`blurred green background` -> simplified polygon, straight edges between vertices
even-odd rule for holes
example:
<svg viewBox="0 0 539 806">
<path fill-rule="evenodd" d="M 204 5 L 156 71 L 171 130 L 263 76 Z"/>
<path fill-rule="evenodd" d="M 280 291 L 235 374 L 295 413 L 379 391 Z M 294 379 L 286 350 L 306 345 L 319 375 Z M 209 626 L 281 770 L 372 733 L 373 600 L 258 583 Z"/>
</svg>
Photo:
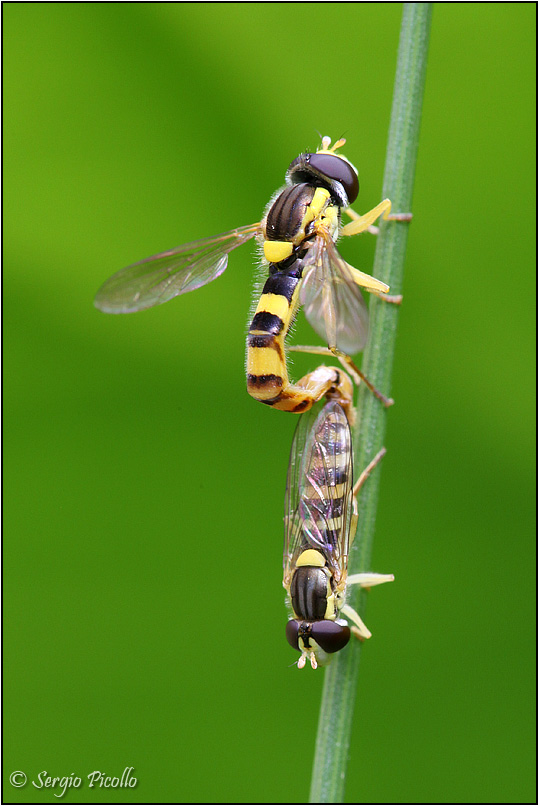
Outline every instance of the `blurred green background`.
<svg viewBox="0 0 539 806">
<path fill-rule="evenodd" d="M 58 789 L 36 789 L 30 782 L 44 769 L 52 776 L 80 775 L 85 785 L 69 791 L 63 802 L 302 802 L 307 798 L 323 674 L 297 670 L 284 634 L 286 618 L 281 581 L 282 505 L 288 452 L 296 419 L 253 403 L 244 390 L 244 341 L 251 300 L 254 252 L 247 246 L 233 254 L 227 274 L 202 290 L 136 316 L 104 316 L 91 303 L 101 282 L 122 266 L 169 247 L 258 220 L 293 157 L 318 143 L 318 132 L 349 138 L 345 153 L 360 169 L 361 194 L 355 207 L 364 212 L 380 200 L 401 13 L 400 4 L 10 3 L 4 10 L 5 572 L 5 801 L 57 802 Z M 443 3 L 435 6 L 397 352 L 374 553 L 374 571 L 395 572 L 397 583 L 372 593 L 366 618 L 375 636 L 363 652 L 347 785 L 348 802 L 532 802 L 535 797 L 534 693 L 535 469 L 535 4 Z M 136 789 L 88 789 L 86 776 L 94 770 L 117 776 L 133 765 Z M 342 246 L 344 257 L 365 271 L 372 265 L 374 238 L 366 235 Z M 18 790 L 6 781 L 13 769 L 26 772 L 29 784 Z M 312 333 L 300 319 L 296 340 L 312 342 Z M 295 378 L 315 360 L 294 360 Z"/>
</svg>

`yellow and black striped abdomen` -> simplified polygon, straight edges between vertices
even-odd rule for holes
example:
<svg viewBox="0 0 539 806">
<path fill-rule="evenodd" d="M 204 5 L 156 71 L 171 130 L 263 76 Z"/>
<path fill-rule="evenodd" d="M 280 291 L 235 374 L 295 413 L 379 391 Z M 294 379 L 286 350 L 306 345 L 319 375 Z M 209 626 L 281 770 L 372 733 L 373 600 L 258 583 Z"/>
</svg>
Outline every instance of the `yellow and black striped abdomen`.
<svg viewBox="0 0 539 806">
<path fill-rule="evenodd" d="M 348 376 L 342 370 L 332 367 L 321 366 L 306 375 L 296 384 L 289 383 L 285 351 L 285 339 L 297 309 L 301 278 L 295 263 L 284 271 L 273 271 L 266 283 L 248 332 L 247 343 L 247 388 L 250 395 L 261 402 L 280 410 L 300 413 L 309 409 L 325 395 L 334 395 L 348 411 L 352 398 L 352 384 Z"/>
<path fill-rule="evenodd" d="M 275 272 L 268 277 L 248 332 L 247 345 L 247 384 L 249 392 L 254 398 L 270 405 L 277 403 L 284 388 L 289 385 L 286 363 L 284 341 L 292 322 L 296 310 L 300 281 L 300 277 L 284 272 Z"/>
</svg>

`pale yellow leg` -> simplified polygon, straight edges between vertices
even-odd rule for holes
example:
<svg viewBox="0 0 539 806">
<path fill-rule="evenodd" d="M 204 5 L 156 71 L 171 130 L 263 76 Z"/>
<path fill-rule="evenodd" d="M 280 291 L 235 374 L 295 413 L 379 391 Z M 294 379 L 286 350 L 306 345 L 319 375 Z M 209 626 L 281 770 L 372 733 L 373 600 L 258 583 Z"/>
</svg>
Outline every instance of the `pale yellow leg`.
<svg viewBox="0 0 539 806">
<path fill-rule="evenodd" d="M 379 295 L 384 294 L 389 290 L 389 286 L 383 282 L 355 268 L 347 263 L 346 266 L 351 275 L 354 282 L 361 287 L 372 293 Z"/>
<path fill-rule="evenodd" d="M 387 293 L 390 290 L 388 285 L 370 275 L 360 271 L 347 263 L 347 268 L 352 277 L 352 280 L 358 285 L 379 298 L 386 302 L 400 305 L 403 299 L 402 295 L 391 295 Z"/>
<path fill-rule="evenodd" d="M 396 221 L 407 222 L 411 221 L 413 217 L 413 213 L 394 213 L 384 216 L 384 220 Z"/>
<path fill-rule="evenodd" d="M 294 346 L 289 346 L 288 350 L 297 352 L 301 352 L 320 355 L 332 355 L 336 357 L 342 365 L 350 374 L 357 386 L 362 380 L 372 393 L 382 402 L 385 407 L 389 407 L 394 404 L 394 400 L 383 395 L 368 379 L 355 364 L 349 356 L 336 348 L 312 346 L 296 345 Z"/>
<path fill-rule="evenodd" d="M 372 634 L 366 626 L 356 611 L 350 605 L 344 605 L 341 610 L 341 614 L 354 623 L 355 627 L 351 628 L 353 633 L 361 640 L 370 638 Z"/>
<path fill-rule="evenodd" d="M 345 212 L 353 220 L 341 228 L 340 235 L 351 236 L 368 230 L 377 235 L 378 229 L 372 226 L 378 217 L 382 216 L 383 220 L 406 221 L 410 221 L 412 217 L 412 213 L 400 213 L 390 214 L 391 208 L 391 200 L 385 199 L 370 211 L 363 215 L 360 215 L 350 208 L 346 208 Z"/>
<path fill-rule="evenodd" d="M 402 303 L 403 299 L 403 295 L 390 295 L 386 293 L 375 291 L 371 292 L 384 301 L 390 303 L 398 305 Z"/>
<path fill-rule="evenodd" d="M 360 573 L 358 573 L 360 574 L 350 575 L 347 579 L 347 585 L 354 584 L 358 584 L 364 588 L 369 588 L 381 584 L 394 581 L 394 574 Z"/>
<path fill-rule="evenodd" d="M 387 575 L 371 573 L 362 573 L 349 576 L 347 580 L 347 584 L 358 584 L 362 587 L 368 589 L 373 586 L 394 581 L 394 575 Z M 356 626 L 351 626 L 351 631 L 358 639 L 362 641 L 371 637 L 372 635 L 356 611 L 348 605 L 344 605 L 341 609 L 340 613 L 351 621 Z"/>
<path fill-rule="evenodd" d="M 351 208 L 347 208 L 343 211 L 354 221 L 361 219 L 361 215 L 357 213 Z M 379 227 L 373 225 L 369 225 L 366 230 L 368 232 L 373 235 L 379 235 Z"/>
<path fill-rule="evenodd" d="M 361 632 L 357 627 L 353 626 L 350 627 L 351 632 L 360 642 L 364 642 L 364 637 Z"/>
<path fill-rule="evenodd" d="M 340 235 L 350 236 L 358 234 L 366 230 L 382 215 L 386 220 L 391 210 L 391 200 L 385 199 L 370 211 L 363 215 L 360 215 L 348 208 L 345 211 L 353 220 L 340 229 Z"/>
</svg>

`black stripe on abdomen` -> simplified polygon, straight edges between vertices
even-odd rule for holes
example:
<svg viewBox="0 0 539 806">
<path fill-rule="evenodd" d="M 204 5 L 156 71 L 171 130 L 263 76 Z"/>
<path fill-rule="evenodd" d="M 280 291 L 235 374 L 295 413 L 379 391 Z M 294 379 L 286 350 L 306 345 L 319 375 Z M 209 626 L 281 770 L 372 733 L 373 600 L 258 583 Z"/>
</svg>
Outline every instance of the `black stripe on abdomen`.
<svg viewBox="0 0 539 806">
<path fill-rule="evenodd" d="M 250 325 L 250 331 L 261 331 L 266 334 L 279 335 L 282 331 L 284 327 L 284 322 L 279 316 L 263 310 L 262 312 L 256 313 Z"/>
<path fill-rule="evenodd" d="M 279 295 L 285 297 L 289 303 L 292 301 L 293 295 L 300 278 L 297 276 L 292 276 L 279 272 L 277 272 L 269 276 L 265 283 L 262 294 L 270 294 Z"/>
<path fill-rule="evenodd" d="M 247 383 L 250 388 L 263 388 L 269 386 L 274 386 L 278 389 L 282 388 L 283 381 L 282 377 L 272 374 L 263 374 L 261 375 L 247 374 Z M 273 400 L 269 401 L 261 401 L 272 404 Z"/>
<path fill-rule="evenodd" d="M 284 362 L 284 355 L 283 350 L 279 342 L 276 338 L 274 334 L 270 333 L 256 334 L 249 333 L 247 339 L 247 344 L 249 348 L 264 348 L 273 349 L 278 355 Z"/>
</svg>

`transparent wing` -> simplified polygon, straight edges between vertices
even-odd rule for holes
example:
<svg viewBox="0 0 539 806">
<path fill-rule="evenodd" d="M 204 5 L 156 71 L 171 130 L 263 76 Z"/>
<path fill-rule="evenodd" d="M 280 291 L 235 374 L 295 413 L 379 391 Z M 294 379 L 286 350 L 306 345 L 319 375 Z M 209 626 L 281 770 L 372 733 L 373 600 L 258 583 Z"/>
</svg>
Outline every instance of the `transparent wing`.
<svg viewBox="0 0 539 806">
<path fill-rule="evenodd" d="M 364 348 L 368 334 L 368 309 L 359 287 L 354 281 L 348 264 L 339 255 L 329 233 L 318 235 L 303 260 L 303 281 L 300 293 L 300 301 L 303 306 L 307 319 L 316 332 L 324 339 L 330 347 L 335 347 L 352 356 Z"/>
<path fill-rule="evenodd" d="M 226 269 L 229 253 L 253 237 L 259 229 L 259 223 L 250 226 L 238 228 L 211 238 L 195 241 L 153 256 L 120 270 L 106 281 L 97 292 L 94 303 L 99 310 L 108 313 L 128 313 L 138 311 L 164 303 L 176 296 L 196 289 L 214 280 Z"/>
<path fill-rule="evenodd" d="M 300 491 L 300 482 L 302 470 L 302 461 L 309 434 L 317 417 L 317 406 L 300 416 L 295 431 L 291 448 L 286 484 L 284 517 L 285 533 L 283 560 L 283 583 L 288 590 L 291 575 L 293 570 L 293 559 L 298 555 L 302 540 L 302 523 L 299 511 Z"/>
<path fill-rule="evenodd" d="M 310 546 L 323 553 L 338 582 L 346 571 L 348 559 L 350 523 L 352 512 L 352 497 L 353 475 L 352 444 L 350 428 L 347 418 L 341 406 L 333 400 L 325 405 L 314 426 L 303 460 L 299 508 L 304 533 Z"/>
<path fill-rule="evenodd" d="M 352 495 L 353 473 L 351 434 L 348 421 L 342 407 L 334 401 L 328 401 L 304 437 L 301 433 L 299 424 L 293 443 L 287 489 L 288 528 L 286 532 L 284 560 L 285 572 L 284 581 L 286 587 L 298 556 L 305 548 L 315 548 L 324 555 L 338 583 L 346 572 L 348 560 L 350 526 L 352 511 Z"/>
</svg>

